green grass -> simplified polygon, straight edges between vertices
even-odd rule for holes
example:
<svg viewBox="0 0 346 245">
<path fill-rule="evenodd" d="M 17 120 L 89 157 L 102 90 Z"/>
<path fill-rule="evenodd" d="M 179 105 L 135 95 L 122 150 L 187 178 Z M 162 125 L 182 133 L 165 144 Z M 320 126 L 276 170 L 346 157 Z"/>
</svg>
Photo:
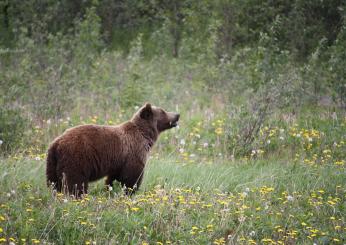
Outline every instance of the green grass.
<svg viewBox="0 0 346 245">
<path fill-rule="evenodd" d="M 102 180 L 91 184 L 90 195 L 83 200 L 75 200 L 62 195 L 54 196 L 45 184 L 45 166 L 43 160 L 4 158 L 0 159 L 0 225 L 1 229 L 0 238 L 17 243 L 36 243 L 75 244 L 98 242 L 96 244 L 126 244 L 157 244 L 170 242 L 174 244 L 241 244 L 265 244 L 276 243 L 295 244 L 330 243 L 341 244 L 345 242 L 346 226 L 345 214 L 346 210 L 346 173 L 345 168 L 329 164 L 314 166 L 282 160 L 234 161 L 216 160 L 212 163 L 184 163 L 175 158 L 154 158 L 148 163 L 143 184 L 140 191 L 130 198 L 123 195 L 120 186 L 111 192 L 105 191 Z"/>
</svg>

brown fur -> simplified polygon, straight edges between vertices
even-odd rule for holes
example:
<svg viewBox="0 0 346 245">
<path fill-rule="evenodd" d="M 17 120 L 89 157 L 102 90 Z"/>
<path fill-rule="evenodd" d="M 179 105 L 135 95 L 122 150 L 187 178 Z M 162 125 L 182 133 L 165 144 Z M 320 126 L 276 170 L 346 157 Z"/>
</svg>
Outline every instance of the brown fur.
<svg viewBox="0 0 346 245">
<path fill-rule="evenodd" d="M 127 188 L 134 190 L 140 186 L 149 152 L 161 132 L 165 130 L 176 126 L 179 119 L 179 114 L 167 112 L 159 108 L 146 104 L 135 114 L 131 120 L 117 126 L 93 125 L 87 125 L 77 126 L 68 130 L 52 142 L 48 150 L 46 176 L 47 174 L 47 184 L 60 192 L 62 191 L 79 196 L 88 191 L 88 183 L 107 176 L 106 185 L 112 186 L 114 180 L 118 181 Z"/>
</svg>

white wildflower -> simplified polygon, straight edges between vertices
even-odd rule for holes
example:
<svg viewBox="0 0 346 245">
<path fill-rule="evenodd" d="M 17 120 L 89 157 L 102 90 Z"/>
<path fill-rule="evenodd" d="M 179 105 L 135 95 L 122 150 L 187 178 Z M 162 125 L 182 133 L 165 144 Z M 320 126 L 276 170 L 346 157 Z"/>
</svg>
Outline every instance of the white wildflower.
<svg viewBox="0 0 346 245">
<path fill-rule="evenodd" d="M 3 143 L 2 139 L 1 141 L 0 139 L 0 145 L 4 144 Z"/>
<path fill-rule="evenodd" d="M 181 139 L 180 142 L 181 145 L 185 145 L 186 143 L 184 139 Z"/>
<path fill-rule="evenodd" d="M 206 141 L 203 145 L 204 148 L 208 147 L 208 145 L 209 145 Z"/>
<path fill-rule="evenodd" d="M 253 237 L 254 235 L 255 237 L 256 233 L 255 231 L 251 231 L 249 234 L 249 236 Z"/>
<path fill-rule="evenodd" d="M 294 199 L 294 197 L 290 195 L 288 195 L 287 198 L 288 201 L 293 201 Z"/>
<path fill-rule="evenodd" d="M 270 144 L 272 142 L 269 140 L 267 140 L 267 144 Z"/>
<path fill-rule="evenodd" d="M 284 137 L 282 136 L 279 137 L 280 140 L 284 140 Z"/>
<path fill-rule="evenodd" d="M 182 148 L 180 148 L 179 151 L 180 153 L 184 153 L 184 149 Z"/>
<path fill-rule="evenodd" d="M 242 216 L 239 217 L 238 220 L 241 224 L 242 223 L 245 221 L 246 217 L 242 215 Z"/>
<path fill-rule="evenodd" d="M 266 210 L 270 208 L 269 207 L 268 203 L 265 203 L 264 209 Z"/>
<path fill-rule="evenodd" d="M 41 160 L 42 159 L 38 156 L 36 156 L 35 159 L 37 161 Z"/>
</svg>

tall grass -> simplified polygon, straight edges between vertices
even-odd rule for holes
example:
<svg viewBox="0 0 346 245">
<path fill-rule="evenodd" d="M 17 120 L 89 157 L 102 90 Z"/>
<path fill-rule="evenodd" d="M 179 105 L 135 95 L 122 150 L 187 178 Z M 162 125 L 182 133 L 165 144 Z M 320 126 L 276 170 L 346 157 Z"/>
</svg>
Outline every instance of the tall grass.
<svg viewBox="0 0 346 245">
<path fill-rule="evenodd" d="M 1 239 L 18 243 L 53 243 L 58 244 L 105 243 L 156 244 L 165 243 L 214 244 L 265 243 L 296 243 L 325 242 L 336 243 L 343 241 L 345 232 L 344 208 L 346 189 L 344 180 L 346 175 L 345 169 L 331 165 L 311 166 L 304 164 L 294 164 L 289 161 L 273 159 L 264 161 L 232 162 L 219 161 L 211 164 L 199 163 L 186 164 L 174 158 L 162 158 L 158 160 L 152 159 L 147 166 L 144 181 L 140 191 L 132 197 L 125 197 L 119 187 L 111 192 L 106 191 L 101 181 L 92 184 L 89 195 L 83 199 L 76 200 L 59 194 L 55 197 L 45 185 L 44 162 L 25 159 L 1 159 L 0 170 L 2 174 L 0 178 L 2 189 L 0 196 Z"/>
</svg>

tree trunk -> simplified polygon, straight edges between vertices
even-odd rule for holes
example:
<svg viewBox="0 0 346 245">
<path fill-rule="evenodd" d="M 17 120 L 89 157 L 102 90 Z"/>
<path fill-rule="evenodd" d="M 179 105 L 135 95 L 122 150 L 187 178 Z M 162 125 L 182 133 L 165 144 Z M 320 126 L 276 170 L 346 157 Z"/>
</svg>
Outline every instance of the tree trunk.
<svg viewBox="0 0 346 245">
<path fill-rule="evenodd" d="M 179 55 L 179 47 L 181 39 L 181 35 L 183 22 L 182 23 L 183 17 L 183 16 L 181 12 L 181 6 L 179 1 L 173 1 L 171 20 L 171 34 L 173 38 L 173 48 L 172 53 L 173 57 L 177 58 Z"/>
<path fill-rule="evenodd" d="M 3 8 L 4 18 L 4 25 L 7 30 L 9 29 L 9 16 L 8 12 L 9 4 L 10 3 L 6 2 Z"/>
</svg>

